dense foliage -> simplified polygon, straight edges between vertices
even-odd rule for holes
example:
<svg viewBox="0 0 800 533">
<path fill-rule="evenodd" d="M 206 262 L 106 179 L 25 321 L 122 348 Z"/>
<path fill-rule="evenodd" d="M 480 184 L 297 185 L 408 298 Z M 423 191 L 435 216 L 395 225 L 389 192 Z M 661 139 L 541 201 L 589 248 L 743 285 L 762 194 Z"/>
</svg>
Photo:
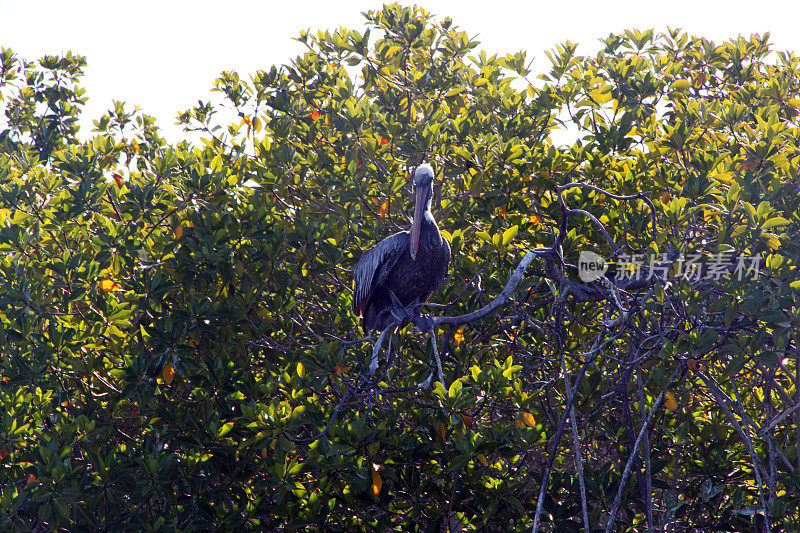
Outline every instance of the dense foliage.
<svg viewBox="0 0 800 533">
<path fill-rule="evenodd" d="M 393 5 L 366 15 L 366 29 L 302 34 L 309 51 L 291 63 L 245 77 L 227 71 L 215 82 L 215 98 L 178 116 L 198 142 L 164 142 L 152 118 L 120 102 L 98 121 L 91 140 L 80 140 L 76 125 L 84 98 L 79 82 L 86 60 L 72 54 L 29 63 L 7 48 L 0 57 L 0 90 L 6 119 L 0 125 L 0 529 L 9 530 L 373 529 L 578 531 L 588 522 L 593 529 L 794 530 L 800 521 L 800 411 L 797 407 L 800 233 L 798 210 L 800 71 L 794 54 L 771 52 L 767 37 L 738 38 L 720 45 L 676 30 L 663 34 L 634 31 L 609 36 L 594 56 L 580 56 L 571 42 L 553 50 L 551 71 L 533 77 L 524 53 L 490 57 L 448 19 L 434 19 L 424 10 Z M 416 388 L 432 370 L 431 341 L 412 327 L 403 330 L 372 381 L 364 378 L 375 338 L 359 343 L 360 331 L 351 310 L 351 271 L 364 249 L 408 224 L 409 169 L 422 160 L 432 163 L 438 175 L 434 212 L 453 249 L 452 268 L 429 313 L 454 316 L 473 311 L 495 299 L 527 250 L 551 249 L 532 263 L 512 299 L 488 318 L 437 330 L 447 387 Z M 671 275 L 624 286 L 623 274 L 585 283 L 574 266 L 587 249 L 607 258 L 635 257 L 662 262 Z M 680 276 L 681 258 L 695 256 L 707 264 L 719 253 L 761 258 L 758 276 Z M 554 135 L 575 137 L 567 146 L 552 142 Z"/>
</svg>

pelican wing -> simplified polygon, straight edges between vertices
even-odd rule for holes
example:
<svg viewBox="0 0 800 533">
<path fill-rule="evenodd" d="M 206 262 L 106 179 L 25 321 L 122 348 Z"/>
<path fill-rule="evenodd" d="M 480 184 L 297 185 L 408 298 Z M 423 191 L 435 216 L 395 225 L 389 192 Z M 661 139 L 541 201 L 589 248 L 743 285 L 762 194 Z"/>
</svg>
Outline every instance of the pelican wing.
<svg viewBox="0 0 800 533">
<path fill-rule="evenodd" d="M 394 265 L 402 254 L 404 249 L 409 249 L 409 232 L 399 232 L 385 239 L 375 246 L 365 252 L 360 259 L 354 271 L 354 286 L 353 311 L 358 317 L 362 316 L 366 304 L 374 287 L 384 281 Z"/>
</svg>

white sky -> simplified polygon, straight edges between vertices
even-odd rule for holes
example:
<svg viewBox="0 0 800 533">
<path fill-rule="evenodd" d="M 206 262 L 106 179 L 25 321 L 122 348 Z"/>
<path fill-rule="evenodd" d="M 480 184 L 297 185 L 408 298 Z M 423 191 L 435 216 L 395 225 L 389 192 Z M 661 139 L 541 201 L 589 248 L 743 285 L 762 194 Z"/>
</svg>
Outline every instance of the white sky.
<svg viewBox="0 0 800 533">
<path fill-rule="evenodd" d="M 157 117 L 158 123 L 168 140 L 175 141 L 183 135 L 174 124 L 176 114 L 192 106 L 199 99 L 208 99 L 213 81 L 222 70 L 238 70 L 242 76 L 290 60 L 303 50 L 294 39 L 302 29 L 333 29 L 341 25 L 363 30 L 362 11 L 379 8 L 383 2 L 363 0 L 272 2 L 267 1 L 143 0 L 132 2 L 85 0 L 0 0 L 0 46 L 9 47 L 26 59 L 38 59 L 41 55 L 71 51 L 88 57 L 88 66 L 83 83 L 89 98 L 84 114 L 84 134 L 88 133 L 92 122 L 111 106 L 113 99 L 126 101 Z M 607 0 L 535 1 L 492 0 L 476 3 L 460 0 L 421 0 L 417 3 L 440 17 L 450 16 L 458 27 L 478 37 L 487 53 L 527 51 L 529 59 L 534 57 L 534 76 L 548 67 L 543 52 L 568 39 L 580 44 L 579 53 L 594 52 L 598 38 L 630 28 L 664 30 L 667 26 L 678 27 L 719 42 L 736 35 L 770 32 L 774 49 L 800 51 L 800 3 L 795 0 L 730 1 L 676 0 L 658 2 Z"/>
</svg>

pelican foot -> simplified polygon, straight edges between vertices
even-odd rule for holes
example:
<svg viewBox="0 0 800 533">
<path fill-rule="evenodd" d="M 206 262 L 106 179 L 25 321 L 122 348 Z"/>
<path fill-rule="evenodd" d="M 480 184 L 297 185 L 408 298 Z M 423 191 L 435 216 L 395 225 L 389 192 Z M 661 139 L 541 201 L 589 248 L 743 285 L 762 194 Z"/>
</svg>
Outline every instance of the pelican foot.
<svg viewBox="0 0 800 533">
<path fill-rule="evenodd" d="M 422 332 L 428 333 L 434 330 L 434 323 L 432 318 L 426 315 L 420 314 L 420 306 L 416 301 L 407 307 L 404 307 L 394 293 L 390 292 L 389 294 L 392 301 L 391 314 L 397 327 L 401 328 L 410 323 L 414 323 Z"/>
<path fill-rule="evenodd" d="M 390 297 L 392 302 L 391 313 L 395 321 L 395 324 L 399 327 L 401 327 L 408 323 L 413 317 L 410 316 L 407 308 L 404 308 L 399 300 L 393 292 L 389 292 Z"/>
</svg>

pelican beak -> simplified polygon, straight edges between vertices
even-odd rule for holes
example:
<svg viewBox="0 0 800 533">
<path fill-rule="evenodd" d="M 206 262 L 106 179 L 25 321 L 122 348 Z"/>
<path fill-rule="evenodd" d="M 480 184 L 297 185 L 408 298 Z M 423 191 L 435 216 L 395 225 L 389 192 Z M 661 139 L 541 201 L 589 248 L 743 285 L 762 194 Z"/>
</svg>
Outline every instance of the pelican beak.
<svg viewBox="0 0 800 533">
<path fill-rule="evenodd" d="M 412 224 L 410 242 L 410 253 L 412 260 L 416 260 L 416 257 L 418 249 L 422 218 L 425 207 L 425 187 L 418 187 L 416 190 L 416 197 L 414 213 Z"/>
</svg>

